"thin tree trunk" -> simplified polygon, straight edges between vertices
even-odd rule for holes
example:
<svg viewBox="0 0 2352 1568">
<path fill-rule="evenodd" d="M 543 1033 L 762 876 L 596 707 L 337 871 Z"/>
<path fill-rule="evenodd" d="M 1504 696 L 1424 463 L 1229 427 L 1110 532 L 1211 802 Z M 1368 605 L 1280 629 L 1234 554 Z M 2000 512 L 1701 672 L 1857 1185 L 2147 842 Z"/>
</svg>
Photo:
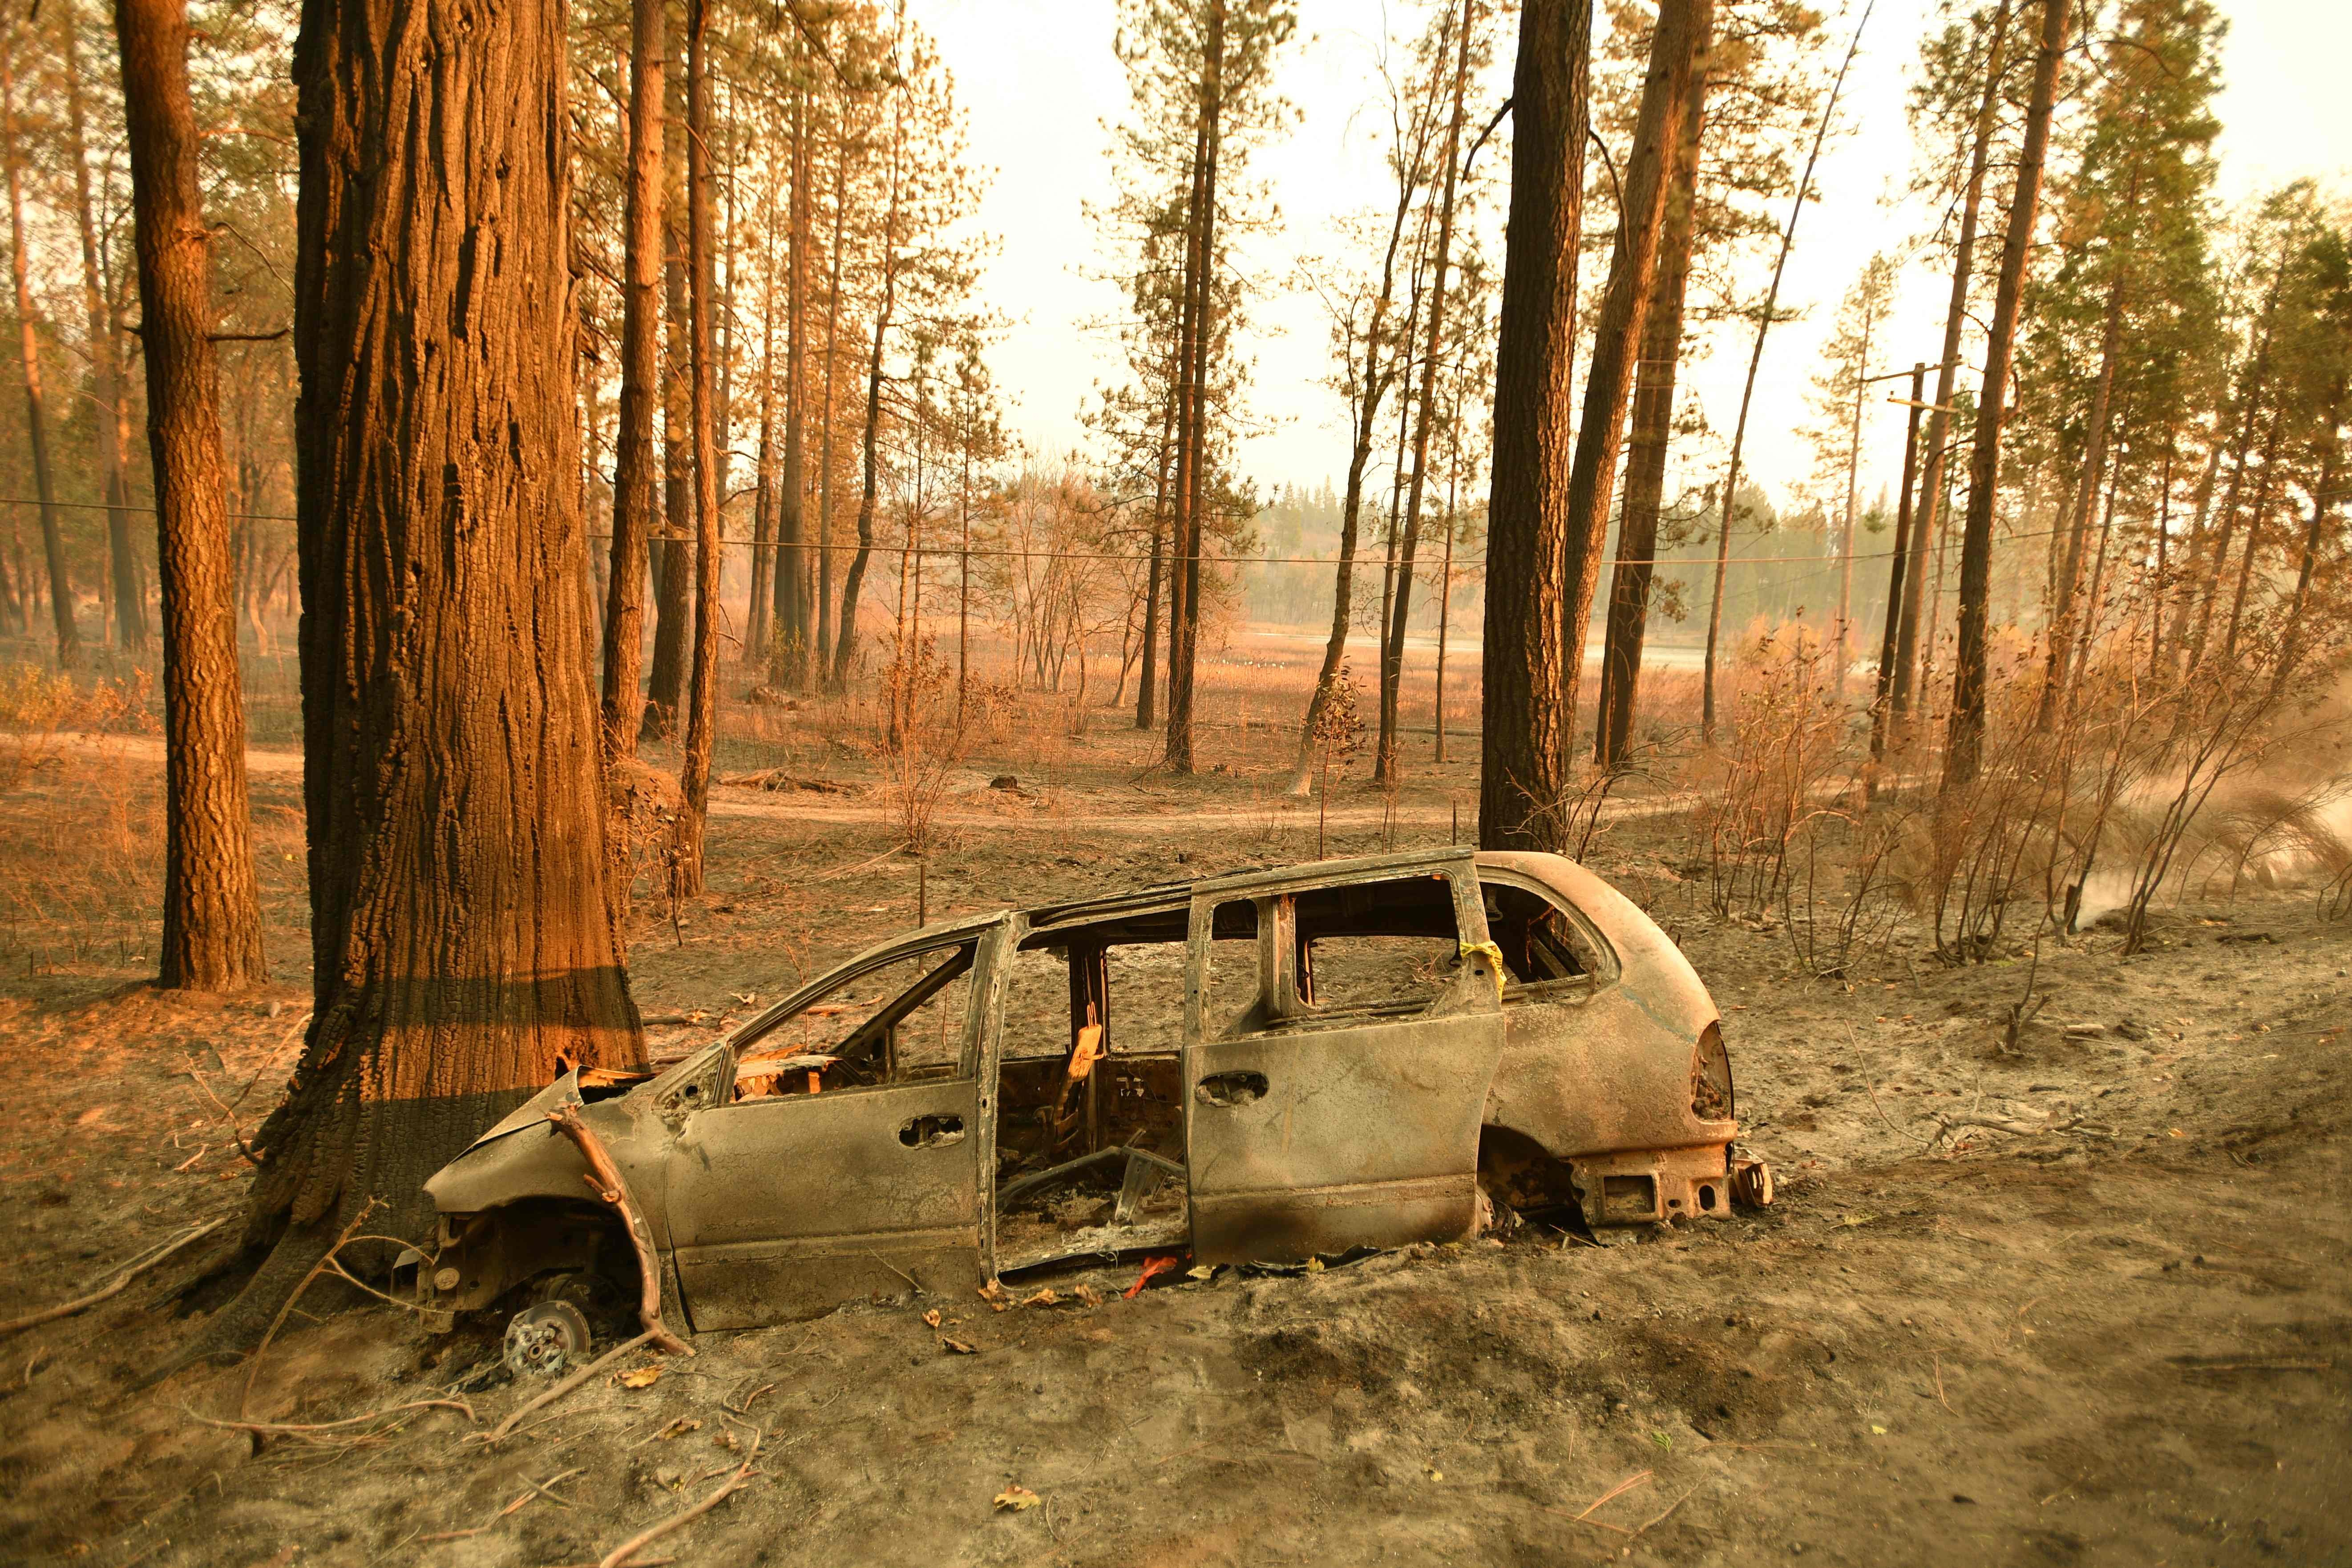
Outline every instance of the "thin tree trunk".
<svg viewBox="0 0 2352 1568">
<path fill-rule="evenodd" d="M 2302 649 L 2303 618 L 2315 579 L 2326 522 L 2340 492 L 2337 482 L 2343 444 L 2336 434 L 2341 427 L 2347 392 L 2352 394 L 2352 378 L 2339 378 L 2330 396 L 2322 427 L 2323 456 L 2317 485 L 2312 489 L 2311 515 L 2304 534 L 2297 580 L 2282 628 L 2273 679 L 2273 693 L 2283 689 L 2297 669 Z"/>
<path fill-rule="evenodd" d="M 1591 16 L 1582 0 L 1524 0 L 1512 96 L 1514 155 L 1497 342 L 1482 693 L 1482 768 L 1478 833 L 1481 848 L 1559 851 L 1569 847 L 1559 805 L 1569 717 L 1562 710 L 1563 589 L 1566 570 L 1572 384 Z"/>
<path fill-rule="evenodd" d="M 1659 244 L 1677 155 L 1712 28 L 1712 0 L 1660 0 L 1633 147 L 1623 174 L 1619 231 L 1595 331 L 1568 494 L 1564 563 L 1565 588 L 1559 673 L 1562 683 L 1560 745 L 1571 744 L 1593 595 L 1597 586 L 1627 411 L 1655 279 Z M 1571 761 L 1564 749 L 1559 769 L 1565 779 Z"/>
<path fill-rule="evenodd" d="M 841 282 L 849 140 L 845 113 L 835 172 L 833 221 L 828 263 L 829 268 L 824 409 L 820 442 L 819 530 L 816 634 L 812 654 L 813 668 L 820 674 L 827 668 L 835 642 L 833 544 L 834 486 L 837 463 L 835 433 L 839 326 L 842 302 Z"/>
<path fill-rule="evenodd" d="M 845 575 L 829 687 L 835 692 L 845 691 L 855 651 L 858 601 L 873 543 L 878 485 L 878 447 L 885 349 L 896 306 L 901 160 L 904 156 L 903 124 L 893 127 L 888 204 L 879 246 L 883 289 L 876 317 L 868 365 L 862 453 L 862 486 L 857 520 L 857 547 Z"/>
<path fill-rule="evenodd" d="M 1784 229 L 1772 279 L 1759 321 L 1733 437 L 1719 512 L 1717 546 L 1703 670 L 1702 739 L 1712 741 L 1717 721 L 1717 679 L 1724 594 L 1727 574 L 1729 540 L 1738 516 L 1739 468 L 1755 385 L 1767 335 L 1776 315 L 1778 296 L 1797 226 L 1826 135 L 1873 7 L 1866 5 L 1822 109 L 1813 142 Z"/>
<path fill-rule="evenodd" d="M 34 472 L 59 668 L 70 670 L 80 664 L 80 645 L 75 619 L 76 602 L 70 583 L 48 453 L 47 416 L 35 314 L 29 282 L 15 97 L 14 21 L 0 28 L 0 165 L 4 165 L 10 205 L 13 272 L 27 419 L 27 437 Z"/>
<path fill-rule="evenodd" d="M 1633 395 L 1617 563 L 1612 580 L 1596 712 L 1595 761 L 1606 769 L 1622 767 L 1630 747 L 1655 559 L 1692 248 L 1696 175 L 1704 124 L 1707 57 L 1712 53 L 1712 1 L 1695 7 L 1694 70 L 1678 138 Z"/>
<path fill-rule="evenodd" d="M 1192 225 L 1192 265 L 1188 270 L 1194 298 L 1189 380 L 1184 397 L 1187 410 L 1180 536 L 1181 595 L 1175 604 L 1171 629 L 1181 633 L 1171 650 L 1169 717 L 1164 763 L 1174 773 L 1188 774 L 1194 771 L 1194 709 L 1207 471 L 1210 457 L 1208 436 L 1208 366 L 1216 347 L 1215 287 L 1218 171 L 1222 144 L 1223 68 L 1227 0 L 1209 0 L 1202 89 L 1202 159 Z"/>
<path fill-rule="evenodd" d="M 688 165 L 690 414 L 693 447 L 696 594 L 686 736 L 680 779 L 681 807 L 676 829 L 675 887 L 678 897 L 698 896 L 704 885 L 703 852 L 717 700 L 721 548 L 721 470 L 715 428 L 713 345 L 716 297 L 708 29 L 709 0 L 689 0 L 688 21 Z"/>
<path fill-rule="evenodd" d="M 1993 525 L 2010 369 L 2039 202 L 2050 125 L 2073 0 L 2042 0 L 2042 22 L 2036 66 L 1989 337 L 1972 451 L 1969 505 L 1962 542 L 1954 692 L 1945 772 L 1947 784 L 1968 784 L 1977 775 L 1985 732 L 1989 605 Z"/>
<path fill-rule="evenodd" d="M 1928 414 L 1926 451 L 1904 595 L 1905 610 L 1898 634 L 1890 704 L 1896 734 L 1906 737 L 1919 682 L 1921 600 L 1926 596 L 1928 543 L 1935 539 L 1939 570 L 1943 556 L 1939 537 L 1948 465 L 1948 435 L 1970 293 L 1984 184 L 2002 78 L 2012 0 L 2000 0 L 1988 39 L 1984 87 L 1972 131 L 1969 172 L 1963 196 L 1941 359 L 1933 405 Z"/>
<path fill-rule="evenodd" d="M 2255 562 L 2263 543 L 2263 534 L 2273 500 L 2273 484 L 2276 478 L 2276 451 L 2284 409 L 2273 411 L 2263 449 L 2261 477 L 2246 528 L 2247 536 L 2222 653 L 2225 667 L 2234 659 Z M 2217 568 L 2226 566 L 2226 554 L 2217 562 Z"/>
<path fill-rule="evenodd" d="M 805 92 L 795 95 L 793 118 L 786 320 L 787 347 L 784 397 L 785 430 L 782 485 L 778 509 L 780 547 L 775 577 L 778 635 L 783 638 L 780 671 L 785 684 L 797 689 L 807 685 L 810 630 L 806 623 L 808 563 L 804 552 L 806 396 L 804 391 L 806 260 L 810 232 L 809 160 Z"/>
<path fill-rule="evenodd" d="M 250 835 L 244 704 L 231 604 L 233 581 L 210 297 L 209 237 L 201 209 L 197 130 L 188 89 L 185 0 L 116 0 L 131 163 L 162 582 L 163 671 L 167 780 L 161 984 L 165 988 L 226 992 L 267 976 Z"/>
<path fill-rule="evenodd" d="M 1851 647 L 1852 588 L 1854 535 L 1857 518 L 1859 453 L 1863 410 L 1875 318 L 1865 312 L 1850 416 L 1848 467 L 1839 551 L 1839 575 L 1834 686 L 1837 698 L 1843 702 L 1852 658 Z"/>
<path fill-rule="evenodd" d="M 1154 726 L 1158 680 L 1157 647 L 1163 584 L 1167 575 L 1164 560 L 1172 510 L 1171 484 L 1174 461 L 1174 426 L 1180 394 L 1174 363 L 1178 356 L 1172 348 L 1162 414 L 1160 437 L 1155 462 L 1155 494 L 1141 643 L 1136 728 L 1147 731 Z"/>
<path fill-rule="evenodd" d="M 2123 469 L 2121 454 L 2110 469 L 2091 581 L 2084 597 L 2080 633 L 2074 639 L 2074 650 L 2063 700 L 2063 710 L 2070 717 L 2100 628 L 2109 549 Z"/>
<path fill-rule="evenodd" d="M 566 1066 L 635 1068 L 644 1056 L 606 881 L 595 714 L 579 663 L 573 573 L 584 543 L 574 510 L 563 10 L 560 6 L 356 0 L 306 10 L 294 53 L 301 179 L 295 280 L 303 708 L 314 1005 L 304 1049 L 284 1099 L 260 1128 L 247 1236 L 277 1247 L 236 1302 L 215 1313 L 190 1356 L 238 1345 L 260 1327 L 372 1198 L 389 1205 L 372 1231 L 421 1237 L 434 1217 L 422 1181 Z M 428 39 L 463 37 L 468 47 L 416 58 L 416 69 L 373 69 Z M 353 1268 L 388 1266 L 391 1248 L 369 1243 L 341 1254 Z"/>
<path fill-rule="evenodd" d="M 117 416 L 124 392 L 118 342 L 101 280 L 88 157 L 79 51 L 79 18 L 73 0 L 61 0 L 62 58 L 68 113 L 68 155 L 73 166 L 94 407 L 92 419 L 101 493 L 108 507 L 108 535 L 116 647 L 134 655 L 146 649 L 147 630 L 129 513 L 121 426 Z"/>
<path fill-rule="evenodd" d="M 660 311 L 656 292 L 664 237 L 666 56 L 663 0 L 633 0 L 629 150 L 625 195 L 622 356 L 612 534 L 606 599 L 600 730 L 606 763 L 635 755 L 643 700 L 640 689 L 646 577 L 654 512 L 653 408 L 660 383 L 656 338 Z"/>
<path fill-rule="evenodd" d="M 1471 36 L 1475 22 L 1476 0 L 1463 0 L 1450 116 L 1443 153 L 1445 167 L 1413 437 L 1412 471 L 1406 504 L 1403 538 L 1399 558 L 1397 590 L 1387 625 L 1382 665 L 1381 721 L 1375 766 L 1375 782 L 1387 783 L 1394 779 L 1404 643 L 1409 619 L 1440 347 L 1442 342 L 1457 188 L 1457 164 L 1465 118 Z M 1667 4 L 1686 4 L 1688 0 L 1667 0 Z"/>
<path fill-rule="evenodd" d="M 2042 690 L 2037 707 L 2036 729 L 2046 733 L 2055 729 L 2072 654 L 2078 584 L 2091 515 L 2097 506 L 2106 461 L 2107 426 L 2120 341 L 2125 279 L 2120 273 L 2111 280 L 2105 312 L 2100 362 L 2086 422 L 2083 476 L 2064 530 L 2064 558 L 2053 603 Z"/>
<path fill-rule="evenodd" d="M 765 242 L 761 270 L 761 336 L 759 384 L 759 440 L 756 458 L 750 588 L 743 646 L 744 662 L 754 670 L 766 665 L 770 679 L 782 684 L 785 596 L 775 579 L 782 552 L 775 547 L 776 423 L 776 378 L 774 374 L 775 306 L 775 205 L 772 180 L 762 192 L 761 233 Z"/>
</svg>

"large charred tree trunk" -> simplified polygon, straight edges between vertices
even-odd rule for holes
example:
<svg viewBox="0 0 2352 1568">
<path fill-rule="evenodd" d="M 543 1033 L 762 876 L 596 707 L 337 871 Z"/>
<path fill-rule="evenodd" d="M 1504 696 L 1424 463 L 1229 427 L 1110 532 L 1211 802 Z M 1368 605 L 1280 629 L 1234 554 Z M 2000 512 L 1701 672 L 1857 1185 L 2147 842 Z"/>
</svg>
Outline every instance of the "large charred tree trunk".
<svg viewBox="0 0 2352 1568">
<path fill-rule="evenodd" d="M 1696 176 L 1704 124 L 1706 61 L 1712 47 L 1712 2 L 1706 0 L 1694 7 L 1694 68 L 1673 162 L 1641 353 L 1635 372 L 1616 569 L 1613 573 L 1596 708 L 1595 761 L 1602 767 L 1615 769 L 1626 762 L 1633 722 L 1662 508 L 1693 240 Z"/>
<path fill-rule="evenodd" d="M 267 975 L 250 835 L 244 710 L 233 614 L 234 584 L 209 291 L 209 236 L 201 212 L 197 132 L 188 88 L 185 0 L 117 0 L 116 19 L 125 99 L 158 521 L 166 765 L 166 835 L 161 983 L 165 988 L 226 992 Z"/>
<path fill-rule="evenodd" d="M 62 536 L 48 450 L 47 413 L 35 311 L 29 283 L 15 87 L 13 21 L 0 31 L 0 166 L 4 166 L 10 208 L 13 275 L 28 434 L 59 668 L 73 668 L 80 663 L 80 647 L 75 616 L 75 602 Z"/>
<path fill-rule="evenodd" d="M 584 541 L 573 509 L 564 6 L 541 0 L 312 0 L 295 46 L 300 184 L 294 295 L 305 776 L 315 1001 L 304 1051 L 284 1100 L 260 1130 L 247 1239 L 278 1245 L 239 1300 L 214 1318 L 198 1350 L 223 1350 L 249 1337 L 371 1196 L 390 1207 L 369 1229 L 395 1237 L 423 1233 L 433 1213 L 420 1184 L 488 1125 L 570 1064 L 636 1067 L 643 1056 L 606 879 L 595 714 L 580 663 L 574 574 Z"/>
<path fill-rule="evenodd" d="M 1622 202 L 1611 272 L 1596 325 L 1582 414 L 1569 485 L 1564 563 L 1564 607 L 1559 671 L 1563 683 L 1561 745 L 1570 742 L 1593 595 L 1597 586 L 1627 408 L 1627 389 L 1633 384 L 1655 280 L 1659 244 L 1678 151 L 1696 89 L 1700 60 L 1712 32 L 1712 0 L 1660 0 L 1632 152 L 1624 173 Z"/>
<path fill-rule="evenodd" d="M 704 836 L 717 700 L 718 614 L 721 558 L 719 474 L 713 391 L 714 251 L 708 42 L 709 0 L 689 0 L 688 67 L 688 258 L 690 276 L 689 361 L 695 528 L 695 621 L 675 861 L 676 888 L 681 897 L 702 891 Z"/>
<path fill-rule="evenodd" d="M 1402 542 L 1398 549 L 1395 587 L 1384 629 L 1375 779 L 1385 784 L 1394 779 L 1404 643 L 1408 626 L 1425 482 L 1436 375 L 1442 342 L 1457 189 L 1456 162 L 1464 124 L 1471 35 L 1475 18 L 1475 0 L 1463 0 L 1450 115 L 1444 148 L 1445 173 L 1440 205 L 1426 331 L 1412 438 L 1412 464 Z"/>
<path fill-rule="evenodd" d="M 72 0 L 64 0 L 59 18 L 68 117 L 68 154 L 73 168 L 93 401 L 92 419 L 101 493 L 108 509 L 108 537 L 117 646 L 129 653 L 143 652 L 147 643 L 145 614 L 129 513 L 120 405 L 124 391 L 118 341 L 100 276 L 95 219 L 87 154 L 85 120 L 79 52 L 79 17 Z M 216 410 L 212 423 L 217 435 Z"/>
<path fill-rule="evenodd" d="M 1919 493 L 1906 573 L 1890 701 L 1894 727 L 1899 735 L 1906 731 L 1918 684 L 1921 616 L 1927 595 L 1928 543 L 1937 537 L 1948 473 L 1948 434 L 1971 287 L 1983 190 L 2000 89 L 2011 10 L 2011 0 L 2000 0 L 1988 37 L 1983 92 L 1972 129 L 1969 172 L 1963 194 L 1940 367 L 1928 420 Z"/>
<path fill-rule="evenodd" d="M 652 415 L 659 374 L 656 336 L 660 318 L 656 291 L 664 231 L 664 111 L 666 64 L 663 0 L 633 0 L 633 45 L 626 196 L 622 371 L 603 671 L 601 726 L 604 757 L 609 761 L 635 755 L 641 719 L 641 669 L 646 574 L 654 510 Z"/>
<path fill-rule="evenodd" d="M 1564 710 L 1562 585 L 1565 581 L 1573 353 L 1591 37 L 1591 7 L 1580 0 L 1525 0 L 1512 91 L 1514 158 L 1497 346 L 1484 656 L 1479 843 L 1483 848 L 1556 851 L 1565 847 L 1565 825 L 1558 813 L 1570 717 Z"/>
<path fill-rule="evenodd" d="M 1971 456 L 1970 487 L 1962 542 L 1954 687 L 1945 772 L 1948 784 L 1967 784 L 1977 775 L 1986 723 L 1987 661 L 1993 524 L 2011 363 L 2037 214 L 2051 121 L 2071 9 L 2071 0 L 2042 0 L 2042 32 L 1989 337 Z"/>
</svg>

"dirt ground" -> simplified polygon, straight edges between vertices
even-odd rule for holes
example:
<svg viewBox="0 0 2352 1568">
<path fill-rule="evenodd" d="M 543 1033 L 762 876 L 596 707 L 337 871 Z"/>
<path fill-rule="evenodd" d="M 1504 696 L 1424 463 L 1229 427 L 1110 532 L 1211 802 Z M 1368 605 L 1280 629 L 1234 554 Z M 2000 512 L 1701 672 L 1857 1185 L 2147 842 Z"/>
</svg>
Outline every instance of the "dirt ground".
<svg viewBox="0 0 2352 1568">
<path fill-rule="evenodd" d="M 226 1128 L 257 1123 L 292 1058 L 306 1006 L 297 773 L 256 771 L 275 988 L 225 1002 L 167 1000 L 142 987 L 156 762 L 126 742 L 65 752 L 0 797 L 0 868 L 21 910 L 0 949 L 0 1226 L 11 1315 L 74 1297 L 194 1221 L 232 1222 L 89 1311 L 0 1338 L 0 1558 L 28 1563 L 529 1568 L 591 1562 L 752 1466 L 742 1488 L 638 1559 L 695 1563 L 2326 1563 L 2352 1561 L 2352 1274 L 2347 1274 L 2352 930 L 2318 924 L 2308 895 L 2261 891 L 2163 910 L 2157 949 L 2126 961 L 2105 932 L 2042 946 L 2036 983 L 2053 998 L 2008 1054 L 2000 1021 L 2025 982 L 2025 957 L 1952 970 L 1906 934 L 1832 982 L 1800 974 L 1784 932 L 1711 919 L 1670 820 L 1630 815 L 1591 856 L 1683 943 L 1723 1008 L 1748 1142 L 1779 1173 L 1775 1207 L 1592 1247 L 1537 1232 L 1307 1272 L 1168 1274 L 1129 1300 L 1133 1268 L 1053 1276 L 1054 1300 L 996 1311 L 978 1298 L 863 1303 L 809 1324 L 700 1340 L 651 1381 L 600 1377 L 495 1445 L 482 1436 L 533 1391 L 498 1373 L 495 1322 L 435 1339 L 389 1310 L 314 1290 L 261 1362 L 140 1383 L 235 1285 L 216 1273 L 247 1184 Z M 721 769 L 774 766 L 845 783 L 854 793 L 719 791 L 708 899 L 677 912 L 641 908 L 630 954 L 639 1001 L 677 1049 L 914 916 L 1051 899 L 1314 856 L 1315 807 L 1285 804 L 1248 731 L 1212 738 L 1233 771 L 1186 785 L 1139 773 L 1111 736 L 1079 742 L 1012 790 L 953 778 L 927 868 L 896 853 L 892 813 L 824 748 L 740 745 Z M 1444 839 L 1475 807 L 1475 773 L 1455 763 L 1391 801 L 1351 786 L 1326 826 L 1331 854 Z M 258 1436 L 206 1418 L 319 1424 L 423 1399 L 451 1400 L 375 1429 Z M 107 885 L 68 907 L 62 862 Z M 2029 1135 L 1950 1123 L 1973 1118 L 2069 1129 Z M 992 1507 L 1015 1484 L 1039 1506 Z"/>
</svg>

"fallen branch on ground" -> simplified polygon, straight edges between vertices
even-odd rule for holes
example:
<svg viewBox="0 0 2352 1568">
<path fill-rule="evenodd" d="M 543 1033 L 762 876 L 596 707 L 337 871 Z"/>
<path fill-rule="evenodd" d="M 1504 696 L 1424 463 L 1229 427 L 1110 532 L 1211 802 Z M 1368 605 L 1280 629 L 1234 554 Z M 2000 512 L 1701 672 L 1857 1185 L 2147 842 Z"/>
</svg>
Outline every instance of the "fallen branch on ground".
<svg viewBox="0 0 2352 1568">
<path fill-rule="evenodd" d="M 469 1421 L 478 1419 L 469 1403 L 459 1399 L 435 1398 L 415 1401 L 335 1421 L 313 1424 L 278 1423 L 221 1419 L 205 1416 L 184 1406 L 184 1410 L 191 1418 L 212 1427 L 246 1431 L 266 1436 L 286 1436 L 308 1438 L 308 1435 L 330 1432 L 369 1424 L 414 1410 L 435 1408 L 452 1408 L 462 1412 Z"/>
<path fill-rule="evenodd" d="M 0 1324 L 0 1337 L 80 1312 L 109 1299 L 123 1290 L 138 1274 L 160 1262 L 196 1240 L 218 1228 L 226 1221 L 217 1218 L 192 1229 L 125 1264 L 111 1281 L 92 1292 Z"/>
<path fill-rule="evenodd" d="M 746 1458 L 719 1487 L 699 1501 L 638 1533 L 601 1559 L 596 1568 L 622 1568 L 636 1551 L 708 1511 L 729 1496 L 747 1484 L 755 1473 L 751 1465 L 758 1449 L 755 1442 L 753 1454 Z"/>
<path fill-rule="evenodd" d="M 693 1350 L 665 1327 L 660 1311 L 661 1289 L 659 1269 L 646 1225 L 628 1195 L 624 1179 L 602 1142 L 573 1106 L 562 1106 L 550 1113 L 547 1120 L 577 1146 L 591 1168 L 582 1178 L 604 1202 L 614 1207 L 623 1220 L 635 1251 L 641 1272 L 640 1320 L 647 1336 L 661 1351 L 691 1356 Z"/>
</svg>

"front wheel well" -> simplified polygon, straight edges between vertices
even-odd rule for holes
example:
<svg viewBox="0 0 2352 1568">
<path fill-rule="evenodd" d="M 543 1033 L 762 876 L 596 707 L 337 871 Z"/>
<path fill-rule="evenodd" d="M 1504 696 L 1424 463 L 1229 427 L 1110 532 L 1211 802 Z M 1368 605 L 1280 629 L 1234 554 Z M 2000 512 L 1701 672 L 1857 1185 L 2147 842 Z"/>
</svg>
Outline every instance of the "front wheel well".
<svg viewBox="0 0 2352 1568">
<path fill-rule="evenodd" d="M 634 1247 L 618 1217 L 610 1207 L 583 1201 L 539 1197 L 523 1199 L 469 1214 L 442 1215 L 436 1274 L 429 1283 L 436 1304 L 451 1310 L 473 1310 L 489 1307 L 516 1289 L 543 1276 L 559 1272 L 604 1274 L 634 1281 L 636 1267 Z"/>
</svg>

